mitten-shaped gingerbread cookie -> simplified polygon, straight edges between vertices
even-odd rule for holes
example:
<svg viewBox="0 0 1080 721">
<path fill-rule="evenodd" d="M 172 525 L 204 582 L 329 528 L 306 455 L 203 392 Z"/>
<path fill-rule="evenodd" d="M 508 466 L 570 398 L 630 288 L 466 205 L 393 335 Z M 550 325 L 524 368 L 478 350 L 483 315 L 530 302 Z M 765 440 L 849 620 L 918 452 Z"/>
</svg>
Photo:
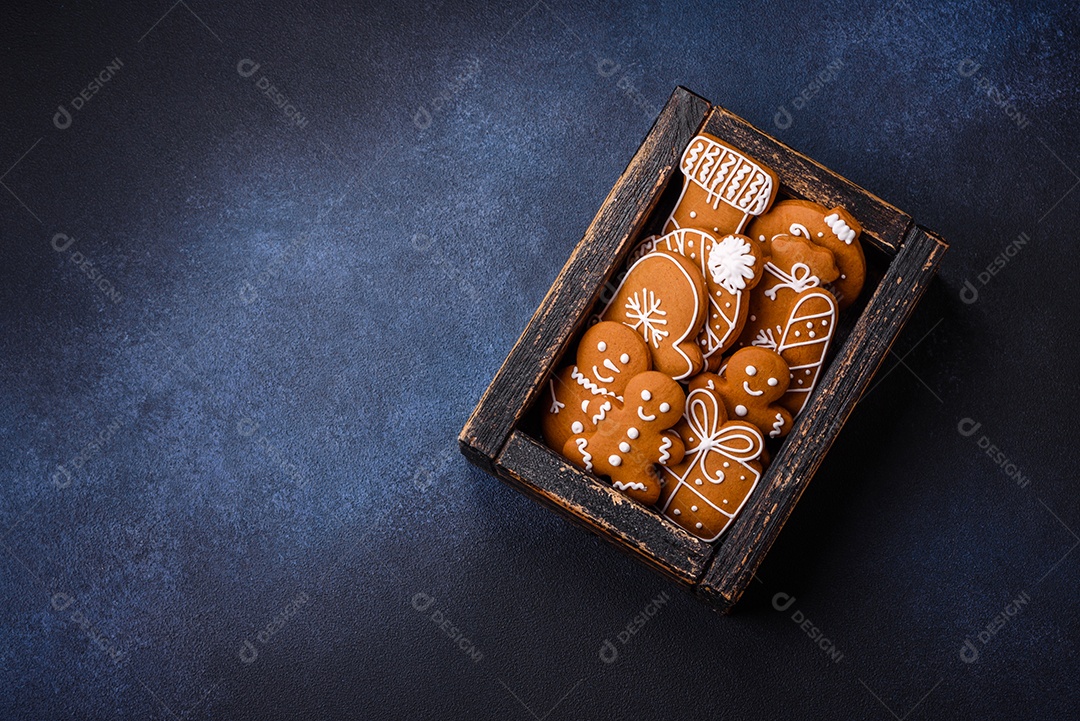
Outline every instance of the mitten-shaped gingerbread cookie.
<svg viewBox="0 0 1080 721">
<path fill-rule="evenodd" d="M 730 421 L 722 399 L 710 374 L 704 374 L 691 381 L 683 419 L 675 428 L 688 447 L 683 462 L 662 468 L 663 484 L 657 506 L 668 519 L 706 541 L 714 541 L 721 535 L 742 508 L 761 476 L 762 466 L 759 459 L 764 448 L 764 442 L 760 430 L 749 423 Z"/>
<path fill-rule="evenodd" d="M 614 487 L 634 499 L 646 504 L 653 504 L 660 494 L 660 476 L 654 465 L 674 464 L 683 460 L 685 449 L 682 439 L 671 428 L 678 423 L 685 407 L 685 398 L 681 385 L 660 371 L 648 371 L 634 377 L 626 388 L 623 407 L 614 410 L 598 423 L 594 431 L 573 435 L 563 447 L 563 456 L 587 470 L 610 478 Z"/>
<path fill-rule="evenodd" d="M 682 156 L 680 167 L 684 175 L 683 191 L 663 229 L 664 234 L 680 228 L 696 228 L 711 233 L 717 238 L 733 233 L 741 233 L 750 217 L 760 215 L 769 208 L 779 184 L 775 174 L 757 161 L 730 147 L 711 135 L 701 134 L 692 139 Z"/>
<path fill-rule="evenodd" d="M 548 395 L 541 400 L 540 413 L 543 438 L 551 448 L 561 451 L 567 440 L 574 434 L 590 430 L 612 410 L 621 406 L 623 392 L 631 378 L 651 368 L 651 355 L 640 335 L 630 328 L 618 322 L 600 322 L 587 329 L 579 342 L 575 365 L 563 369 L 549 380 Z"/>
<path fill-rule="evenodd" d="M 708 309 L 704 279 L 699 269 L 687 259 L 677 254 L 648 253 L 633 263 L 613 297 L 601 314 L 602 320 L 621 322 L 640 333 L 650 348 L 653 368 L 677 380 L 692 377 L 705 367 L 704 357 L 697 343 L 697 337 L 703 326 Z"/>
<path fill-rule="evenodd" d="M 751 346 L 738 350 L 727 361 L 721 377 L 710 373 L 703 374 L 696 379 L 709 390 L 715 390 L 721 398 L 730 418 L 749 422 L 769 437 L 774 438 L 786 436 L 792 428 L 792 413 L 780 403 L 789 387 L 790 377 L 789 367 L 782 357 L 773 350 Z"/>
<path fill-rule="evenodd" d="M 761 252 L 749 238 L 734 233 L 718 239 L 703 231 L 695 229 L 679 229 L 662 236 L 649 238 L 634 252 L 670 252 L 677 253 L 697 264 L 705 278 L 709 309 L 704 326 L 697 339 L 709 369 L 719 368 L 721 354 L 736 343 L 748 315 L 750 291 L 761 279 L 764 263 Z"/>
<path fill-rule="evenodd" d="M 789 364 L 791 382 L 781 402 L 792 414 L 798 414 L 804 406 L 818 379 L 834 331 L 838 309 L 834 297 L 820 285 L 835 279 L 839 273 L 830 251 L 805 239 L 788 235 L 780 235 L 772 238 L 772 256 L 765 265 L 765 276 L 751 294 L 750 316 L 739 340 L 739 345 L 752 345 L 775 350 Z"/>
<path fill-rule="evenodd" d="M 831 251 L 839 272 L 838 278 L 830 283 L 825 281 L 827 287 L 834 295 L 841 310 L 851 305 L 861 292 L 866 277 L 866 260 L 859 238 L 863 228 L 844 208 L 836 207 L 831 210 L 810 201 L 800 200 L 785 200 L 776 203 L 766 214 L 751 220 L 746 233 L 765 249 L 764 255 L 771 255 L 771 245 L 773 238 L 779 235 L 801 236 Z"/>
</svg>

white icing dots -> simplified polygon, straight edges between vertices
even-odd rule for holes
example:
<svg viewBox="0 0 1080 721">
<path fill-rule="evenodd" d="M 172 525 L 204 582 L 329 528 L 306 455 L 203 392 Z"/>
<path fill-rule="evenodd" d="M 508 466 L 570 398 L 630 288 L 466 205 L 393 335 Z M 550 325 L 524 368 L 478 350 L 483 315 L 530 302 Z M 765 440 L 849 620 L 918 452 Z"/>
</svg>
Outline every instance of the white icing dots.
<svg viewBox="0 0 1080 721">
<path fill-rule="evenodd" d="M 673 510 L 674 515 L 681 515 L 681 510 L 677 508 Z"/>
<path fill-rule="evenodd" d="M 651 400 L 652 396 L 651 392 L 647 389 L 643 389 L 641 393 L 641 399 L 645 401 Z"/>
<path fill-rule="evenodd" d="M 806 323 L 806 327 L 809 328 L 813 328 L 813 322 L 811 321 L 807 321 Z"/>
<path fill-rule="evenodd" d="M 692 505 L 691 507 L 691 511 L 693 512 L 697 512 L 698 510 L 698 506 L 696 505 Z"/>
<path fill-rule="evenodd" d="M 700 522 L 698 522 L 694 525 L 697 529 L 701 529 L 703 526 L 704 525 Z"/>
<path fill-rule="evenodd" d="M 629 363 L 630 359 L 629 355 L 625 353 L 623 353 L 620 357 L 620 359 L 619 359 L 621 363 L 625 364 Z"/>
<path fill-rule="evenodd" d="M 608 459 L 609 464 L 615 467 L 620 466 L 622 462 L 622 458 L 617 455 L 611 455 Z"/>
<path fill-rule="evenodd" d="M 736 416 L 737 415 L 740 417 L 745 417 L 748 413 L 748 408 L 744 405 L 740 404 L 735 407 Z"/>
<path fill-rule="evenodd" d="M 745 369 L 745 373 L 749 376 L 755 376 L 757 373 L 757 368 L 751 365 L 747 365 Z"/>
<path fill-rule="evenodd" d="M 824 233 L 819 231 L 817 234 L 817 237 L 823 237 L 824 235 Z"/>
<path fill-rule="evenodd" d="M 606 342 L 602 341 L 600 341 L 597 346 L 598 351 L 603 352 L 607 350 L 607 346 Z"/>
<path fill-rule="evenodd" d="M 751 321 L 756 321 L 757 319 L 756 315 L 751 315 L 750 318 Z"/>
<path fill-rule="evenodd" d="M 701 479 L 695 479 L 695 484 L 700 486 L 703 483 Z"/>
<path fill-rule="evenodd" d="M 730 302 L 726 302 L 725 305 L 726 308 L 730 308 L 731 305 Z"/>
<path fill-rule="evenodd" d="M 808 370 L 805 370 L 805 374 L 809 376 L 810 374 L 811 376 L 812 372 L 810 369 L 806 369 Z"/>
<path fill-rule="evenodd" d="M 619 444 L 619 449 L 624 453 L 630 452 L 631 448 L 630 444 L 624 441 Z"/>
<path fill-rule="evenodd" d="M 809 337 L 812 338 L 816 337 L 816 333 L 813 331 L 809 331 L 808 334 Z"/>
<path fill-rule="evenodd" d="M 828 321 L 823 319 L 821 323 L 823 327 L 824 327 L 828 325 Z"/>
<path fill-rule="evenodd" d="M 572 424 L 571 429 L 574 434 L 578 434 L 582 433 L 584 429 L 583 425 L 580 421 L 576 421 Z"/>
<path fill-rule="evenodd" d="M 728 504 L 728 499 L 723 499 L 723 503 L 726 504 Z"/>
<path fill-rule="evenodd" d="M 630 427 L 627 431 L 627 436 L 633 440 L 638 438 L 640 434 L 638 429 L 635 427 Z"/>
<path fill-rule="evenodd" d="M 729 468 L 730 467 L 730 463 L 725 461 L 723 464 L 724 469 L 725 468 Z"/>
<path fill-rule="evenodd" d="M 666 402 L 660 404 L 659 409 L 662 413 L 667 413 L 671 408 L 670 404 Z"/>
<path fill-rule="evenodd" d="M 692 219 L 697 217 L 697 215 L 696 211 L 690 211 L 689 216 Z"/>
<path fill-rule="evenodd" d="M 759 235 L 758 240 L 764 242 L 766 238 L 765 237 L 764 235 Z"/>
</svg>

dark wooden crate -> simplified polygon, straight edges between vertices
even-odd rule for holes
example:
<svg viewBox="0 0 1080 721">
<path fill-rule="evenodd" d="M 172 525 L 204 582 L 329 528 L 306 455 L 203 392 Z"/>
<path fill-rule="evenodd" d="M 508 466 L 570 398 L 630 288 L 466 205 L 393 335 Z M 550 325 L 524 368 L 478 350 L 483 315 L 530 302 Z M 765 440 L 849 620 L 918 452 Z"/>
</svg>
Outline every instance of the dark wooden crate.
<svg viewBox="0 0 1080 721">
<path fill-rule="evenodd" d="M 458 438 L 462 451 L 472 462 L 604 538 L 642 562 L 684 586 L 721 611 L 728 611 L 738 601 L 858 400 L 930 282 L 947 246 L 939 237 L 915 225 L 908 215 L 780 142 L 731 113 L 680 87 L 670 98 L 478 404 Z M 861 302 L 844 312 L 857 318 L 837 337 L 830 362 L 814 393 L 741 512 L 718 543 L 703 542 L 665 519 L 655 510 L 636 503 L 606 483 L 576 467 L 532 437 L 525 420 L 538 393 L 584 325 L 605 286 L 650 222 L 672 180 L 682 184 L 679 162 L 684 148 L 698 132 L 708 132 L 774 169 L 781 181 L 780 195 L 847 209 L 863 226 L 862 239 L 870 257 L 875 248 L 881 260 L 875 288 L 869 276 Z"/>
</svg>

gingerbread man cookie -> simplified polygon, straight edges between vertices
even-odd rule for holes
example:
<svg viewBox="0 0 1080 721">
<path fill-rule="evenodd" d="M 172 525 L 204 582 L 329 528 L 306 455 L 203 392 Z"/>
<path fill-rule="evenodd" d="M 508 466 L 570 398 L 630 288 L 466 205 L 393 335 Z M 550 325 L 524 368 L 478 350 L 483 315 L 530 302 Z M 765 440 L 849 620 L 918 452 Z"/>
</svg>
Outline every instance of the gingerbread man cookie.
<svg viewBox="0 0 1080 721">
<path fill-rule="evenodd" d="M 634 252 L 672 252 L 677 253 L 697 264 L 705 278 L 709 309 L 703 329 L 698 338 L 698 343 L 710 369 L 718 368 L 721 354 L 735 344 L 741 333 L 748 314 L 750 291 L 761 280 L 764 262 L 760 249 L 746 236 L 731 234 L 718 239 L 703 231 L 695 229 L 679 229 L 662 236 L 649 238 Z"/>
<path fill-rule="evenodd" d="M 684 176 L 683 190 L 663 229 L 664 234 L 680 228 L 696 228 L 711 233 L 717 238 L 733 233 L 741 233 L 748 220 L 765 212 L 772 202 L 779 183 L 775 174 L 757 161 L 730 147 L 714 136 L 702 134 L 692 139 L 682 156 L 680 166 Z"/>
<path fill-rule="evenodd" d="M 685 405 L 685 397 L 681 385 L 660 371 L 647 371 L 633 377 L 625 390 L 623 406 L 614 410 L 598 423 L 595 430 L 573 435 L 563 446 L 563 455 L 586 470 L 610 478 L 614 487 L 634 499 L 646 504 L 654 504 L 659 495 L 661 483 L 655 465 L 677 464 L 683 460 L 685 449 L 682 439 L 670 429 L 680 421 Z"/>
<path fill-rule="evenodd" d="M 640 335 L 623 324 L 615 322 L 600 322 L 586 330 L 579 342 L 575 365 L 564 368 L 549 380 L 547 394 L 541 401 L 540 413 L 542 436 L 549 446 L 560 450 L 572 435 L 593 428 L 608 412 L 621 405 L 623 392 L 632 377 L 651 368 L 651 355 Z"/>
<path fill-rule="evenodd" d="M 693 376 L 705 368 L 705 360 L 697 341 L 708 311 L 705 280 L 700 271 L 692 262 L 678 254 L 648 253 L 634 262 L 611 299 L 600 315 L 602 320 L 621 322 L 638 332 L 650 348 L 653 368 L 679 380 Z"/>
<path fill-rule="evenodd" d="M 704 374 L 691 381 L 684 417 L 675 428 L 687 445 L 686 457 L 680 463 L 663 467 L 663 485 L 657 505 L 664 516 L 696 536 L 710 542 L 718 539 L 739 512 L 754 489 L 762 473 L 761 455 L 764 449 L 764 441 L 758 428 L 748 423 L 730 420 L 712 374 Z"/>
<path fill-rule="evenodd" d="M 790 384 L 790 370 L 785 360 L 774 350 L 750 346 L 737 351 L 727 359 L 721 375 L 708 373 L 698 376 L 709 390 L 717 390 L 731 419 L 745 421 L 755 426 L 765 435 L 771 438 L 785 437 L 793 427 L 793 415 L 782 403 Z"/>
<path fill-rule="evenodd" d="M 800 236 L 832 252 L 839 272 L 838 278 L 827 286 L 834 295 L 841 310 L 851 305 L 861 292 L 866 276 L 866 260 L 859 238 L 863 228 L 847 211 L 839 207 L 828 209 L 811 201 L 799 200 L 785 200 L 776 203 L 767 213 L 750 221 L 746 234 L 764 247 L 764 255 L 771 255 L 771 240 L 778 235 Z"/>
<path fill-rule="evenodd" d="M 835 299 L 829 291 L 821 287 L 822 283 L 836 278 L 839 272 L 830 251 L 799 237 L 780 235 L 772 239 L 772 256 L 765 266 L 765 275 L 751 296 L 750 316 L 739 340 L 740 345 L 753 345 L 776 350 L 790 366 L 791 383 L 781 403 L 795 415 L 801 411 L 818 380 L 835 328 L 838 309 Z"/>
</svg>

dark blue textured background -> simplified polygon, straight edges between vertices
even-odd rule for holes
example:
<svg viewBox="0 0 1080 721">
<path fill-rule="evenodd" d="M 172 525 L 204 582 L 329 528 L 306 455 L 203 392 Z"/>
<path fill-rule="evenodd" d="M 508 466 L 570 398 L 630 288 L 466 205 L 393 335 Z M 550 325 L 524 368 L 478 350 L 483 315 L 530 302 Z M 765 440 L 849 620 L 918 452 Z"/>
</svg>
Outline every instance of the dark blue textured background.
<svg viewBox="0 0 1080 721">
<path fill-rule="evenodd" d="M 1080 37 L 1075 7 L 968 3 L 685 4 L 651 8 L 554 1 L 401 6 L 320 2 L 273 5 L 165 1 L 127 4 L 45 3 L 4 11 L 0 215 L 2 234 L 0 384 L 0 716 L 7 718 L 824 718 L 1074 717 L 1080 704 L 1075 592 L 1078 574 L 1077 427 L 1076 252 Z M 456 450 L 456 434 L 675 84 L 691 87 L 899 206 L 952 242 L 944 267 L 733 616 L 722 618 L 614 550 L 466 464 Z M 123 65 L 79 111 L 71 100 L 117 57 Z M 296 124 L 257 87 L 273 83 L 307 121 Z M 115 302 L 71 259 L 88 261 L 116 288 Z M 1015 255 L 983 285 L 978 274 L 1010 245 Z M 983 437 L 1002 451 L 1004 468 L 978 446 Z M 975 304 L 959 298 L 965 280 L 980 290 Z M 52 121 L 62 103 L 73 117 L 65 130 Z M 803 617 L 829 641 L 817 644 L 798 622 Z M 613 664 L 599 658 L 606 638 L 619 652 Z M 957 431 L 963 418 L 982 424 L 970 438 Z M 973 663 L 960 658 L 966 639 L 979 654 Z M 75 241 L 61 252 L 51 246 L 58 233 Z M 783 130 L 773 122 L 782 106 L 792 118 Z"/>
</svg>

